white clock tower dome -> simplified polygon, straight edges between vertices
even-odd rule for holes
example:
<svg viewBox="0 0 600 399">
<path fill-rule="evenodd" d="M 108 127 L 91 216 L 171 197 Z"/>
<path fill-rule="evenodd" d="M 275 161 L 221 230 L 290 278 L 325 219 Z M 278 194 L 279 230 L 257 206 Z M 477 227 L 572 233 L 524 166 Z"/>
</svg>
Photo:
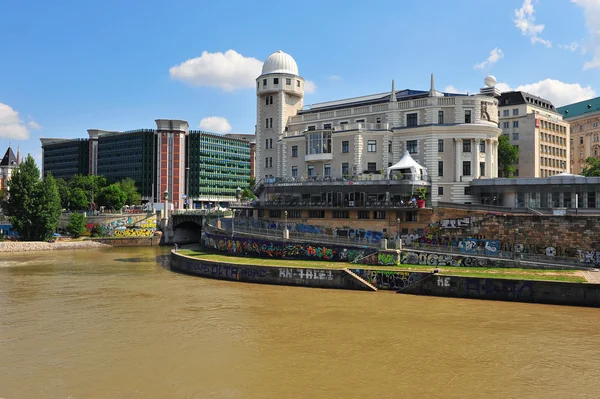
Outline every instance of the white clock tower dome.
<svg viewBox="0 0 600 399">
<path fill-rule="evenodd" d="M 288 118 L 295 115 L 303 106 L 304 88 L 305 80 L 299 76 L 298 67 L 293 57 L 280 50 L 271 54 L 264 62 L 261 75 L 256 79 L 257 109 L 255 164 L 257 181 L 270 177 L 283 177 L 287 149 L 279 142 L 285 133 Z"/>
</svg>

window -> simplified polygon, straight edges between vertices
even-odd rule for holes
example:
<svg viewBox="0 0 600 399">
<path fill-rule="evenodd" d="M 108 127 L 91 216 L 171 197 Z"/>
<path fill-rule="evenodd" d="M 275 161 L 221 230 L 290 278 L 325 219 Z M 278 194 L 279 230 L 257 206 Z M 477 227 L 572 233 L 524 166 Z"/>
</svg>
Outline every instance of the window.
<svg viewBox="0 0 600 399">
<path fill-rule="evenodd" d="M 513 121 L 513 128 L 518 128 L 519 126 L 519 121 Z"/>
<path fill-rule="evenodd" d="M 594 122 L 593 124 L 593 128 L 597 128 L 598 127 L 600 123 L 598 122 Z"/>
<path fill-rule="evenodd" d="M 487 152 L 486 151 L 486 145 L 484 140 L 480 140 L 479 147 L 479 151 L 483 153 Z"/>
<path fill-rule="evenodd" d="M 274 78 L 273 81 L 274 85 L 278 85 L 279 83 L 279 78 Z"/>
<path fill-rule="evenodd" d="M 289 85 L 287 86 L 291 85 L 291 79 L 290 78 L 286 78 L 286 85 Z"/>
<path fill-rule="evenodd" d="M 349 163 L 342 163 L 341 169 L 342 173 L 342 176 L 347 177 L 345 176 L 349 176 Z"/>
<path fill-rule="evenodd" d="M 463 140 L 463 152 L 467 152 L 470 153 L 471 151 L 471 140 Z"/>
<path fill-rule="evenodd" d="M 267 79 L 263 79 L 263 87 L 266 87 L 267 85 Z"/>
<path fill-rule="evenodd" d="M 273 128 L 273 118 L 269 118 L 269 122 L 270 126 L 268 127 Z"/>
<path fill-rule="evenodd" d="M 410 140 L 406 142 L 407 149 L 410 154 L 416 154 L 418 150 L 417 151 L 418 141 L 416 140 Z"/>
<path fill-rule="evenodd" d="M 517 109 L 513 109 L 513 116 L 518 116 L 519 114 L 519 110 Z"/>
<path fill-rule="evenodd" d="M 325 164 L 324 167 L 324 176 L 331 176 L 331 165 L 329 164 Z"/>
<path fill-rule="evenodd" d="M 332 129 L 332 125 L 331 123 L 327 123 L 323 125 L 323 129 L 326 130 L 330 130 Z"/>
<path fill-rule="evenodd" d="M 509 115 L 509 110 L 503 110 L 503 117 L 508 117 Z"/>
<path fill-rule="evenodd" d="M 513 133 L 513 140 L 519 140 L 519 133 Z"/>
<path fill-rule="evenodd" d="M 316 126 L 312 125 L 310 126 L 308 126 L 307 130 L 310 131 L 314 131 L 316 130 Z"/>
<path fill-rule="evenodd" d="M 308 214 L 309 214 L 308 218 L 325 218 L 325 211 L 323 210 L 309 210 Z"/>
<path fill-rule="evenodd" d="M 293 178 L 297 178 L 298 176 L 298 167 L 296 166 L 292 166 L 291 173 Z"/>
<path fill-rule="evenodd" d="M 372 172 L 378 171 L 377 170 L 377 166 L 376 162 L 371 162 L 367 163 L 367 171 Z"/>
<path fill-rule="evenodd" d="M 438 152 L 444 152 L 444 140 L 442 139 L 438 139 Z"/>
<path fill-rule="evenodd" d="M 271 167 L 272 169 L 273 165 L 273 158 L 271 157 L 269 157 L 269 167 Z"/>
<path fill-rule="evenodd" d="M 370 211 L 358 211 L 358 219 L 370 219 Z"/>
<path fill-rule="evenodd" d="M 301 218 L 301 211 L 299 210 L 290 210 L 292 211 L 288 211 L 288 218 L 293 219 L 297 219 Z"/>
<path fill-rule="evenodd" d="M 442 186 L 438 186 L 438 194 L 439 196 L 443 196 L 443 188 Z"/>
<path fill-rule="evenodd" d="M 265 139 L 265 148 L 268 149 L 269 149 L 269 139 Z"/>
<path fill-rule="evenodd" d="M 411 127 L 413 126 L 417 126 L 418 124 L 418 117 L 417 113 L 410 113 L 412 114 L 407 114 L 407 126 Z"/>
<path fill-rule="evenodd" d="M 281 216 L 281 210 L 269 210 L 269 216 L 273 218 L 280 218 Z"/>
<path fill-rule="evenodd" d="M 439 177 L 443 177 L 443 161 L 438 161 L 438 175 Z"/>
<path fill-rule="evenodd" d="M 373 211 L 373 219 L 386 219 L 386 212 L 384 211 Z"/>
<path fill-rule="evenodd" d="M 375 152 L 377 151 L 376 146 L 377 148 L 377 144 L 376 140 L 368 140 L 368 144 L 367 146 L 368 152 Z"/>
<path fill-rule="evenodd" d="M 379 124 L 381 123 L 381 118 L 379 117 L 377 118 L 376 119 L 376 123 Z"/>
<path fill-rule="evenodd" d="M 333 218 L 342 219 L 349 219 L 349 211 L 343 211 L 337 210 L 332 212 L 332 216 Z"/>
<path fill-rule="evenodd" d="M 418 217 L 417 212 L 407 212 L 406 215 L 406 221 L 409 222 L 416 222 L 418 221 Z"/>
<path fill-rule="evenodd" d="M 269 105 L 269 97 L 267 97 L 269 96 L 265 97 L 266 103 L 265 105 Z"/>
<path fill-rule="evenodd" d="M 580 137 L 579 140 L 579 144 L 583 144 L 583 139 L 584 141 L 583 137 Z"/>
<path fill-rule="evenodd" d="M 471 123 L 471 110 L 466 110 L 465 113 L 465 123 Z"/>
<path fill-rule="evenodd" d="M 469 161 L 463 161 L 463 176 L 470 176 L 471 174 L 471 162 Z"/>
<path fill-rule="evenodd" d="M 292 157 L 298 157 L 298 147 L 299 146 L 296 145 L 292 146 Z"/>
<path fill-rule="evenodd" d="M 507 129 L 508 127 L 509 129 L 509 122 L 503 122 L 503 128 Z"/>
<path fill-rule="evenodd" d="M 464 188 L 464 195 L 471 195 L 471 187 L 469 186 L 465 187 Z"/>
<path fill-rule="evenodd" d="M 348 124 L 348 121 L 343 121 L 339 122 L 339 124 L 340 126 Z"/>
<path fill-rule="evenodd" d="M 579 129 L 581 132 L 584 128 L 584 126 L 583 125 L 579 125 Z"/>
<path fill-rule="evenodd" d="M 391 153 L 392 151 L 392 142 L 390 142 L 392 141 L 388 142 L 388 152 Z"/>
<path fill-rule="evenodd" d="M 365 119 L 358 119 L 354 121 L 357 123 L 365 123 Z"/>
<path fill-rule="evenodd" d="M 444 111 L 438 111 L 438 124 L 443 124 L 444 122 Z"/>
<path fill-rule="evenodd" d="M 297 87 L 300 87 L 300 81 L 299 80 L 295 81 L 297 82 Z"/>
<path fill-rule="evenodd" d="M 341 152 L 344 153 L 348 153 L 349 151 L 349 141 L 342 141 L 342 148 Z"/>
<path fill-rule="evenodd" d="M 308 165 L 307 168 L 307 173 L 309 177 L 312 176 L 314 176 L 314 166 L 312 165 Z"/>
<path fill-rule="evenodd" d="M 269 148 L 272 149 L 273 147 L 273 139 L 271 139 L 273 138 L 269 139 Z"/>
<path fill-rule="evenodd" d="M 264 119 L 266 120 L 266 128 L 269 128 L 269 118 Z"/>
<path fill-rule="evenodd" d="M 485 176 L 485 162 L 480 162 L 479 167 L 480 165 L 480 176 Z"/>
</svg>

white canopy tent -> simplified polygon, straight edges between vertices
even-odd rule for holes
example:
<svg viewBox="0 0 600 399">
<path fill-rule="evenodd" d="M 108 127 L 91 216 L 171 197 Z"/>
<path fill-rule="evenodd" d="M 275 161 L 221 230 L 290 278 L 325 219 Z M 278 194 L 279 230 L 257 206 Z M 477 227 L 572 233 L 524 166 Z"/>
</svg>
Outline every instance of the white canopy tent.
<svg viewBox="0 0 600 399">
<path fill-rule="evenodd" d="M 423 180 L 427 173 L 427 169 L 416 162 L 411 156 L 407 150 L 404 154 L 399 162 L 392 166 L 387 168 L 387 178 L 389 179 L 391 172 L 395 171 L 399 171 L 404 176 L 409 175 L 411 177 L 406 180 Z"/>
</svg>

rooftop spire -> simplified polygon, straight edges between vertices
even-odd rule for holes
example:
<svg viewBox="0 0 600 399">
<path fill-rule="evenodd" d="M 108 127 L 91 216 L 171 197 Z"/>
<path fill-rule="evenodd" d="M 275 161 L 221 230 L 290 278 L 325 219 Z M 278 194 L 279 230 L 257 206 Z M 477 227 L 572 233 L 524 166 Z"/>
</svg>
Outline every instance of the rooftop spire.
<svg viewBox="0 0 600 399">
<path fill-rule="evenodd" d="M 21 164 L 20 163 L 20 145 L 18 145 L 17 156 L 17 165 Z"/>
<path fill-rule="evenodd" d="M 392 85 L 390 99 L 391 102 L 397 102 L 396 94 L 395 89 L 395 83 L 393 79 L 392 81 Z"/>
<path fill-rule="evenodd" d="M 436 94 L 434 82 L 434 75 L 435 74 L 431 73 L 431 77 L 430 86 L 429 96 L 434 97 L 432 96 L 436 96 Z"/>
</svg>

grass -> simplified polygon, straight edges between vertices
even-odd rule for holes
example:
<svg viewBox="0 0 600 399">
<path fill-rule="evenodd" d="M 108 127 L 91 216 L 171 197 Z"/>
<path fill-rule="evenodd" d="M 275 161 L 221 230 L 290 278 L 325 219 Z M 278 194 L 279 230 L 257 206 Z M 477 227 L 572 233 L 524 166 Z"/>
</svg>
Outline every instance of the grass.
<svg viewBox="0 0 600 399">
<path fill-rule="evenodd" d="M 339 269 L 348 268 L 352 269 L 389 270 L 404 270 L 420 272 L 432 272 L 435 266 L 429 266 L 405 264 L 398 266 L 386 266 L 353 264 L 341 262 L 336 262 L 288 259 L 271 259 L 244 257 L 225 254 L 218 254 L 198 249 L 191 249 L 179 249 L 178 253 L 188 256 L 196 257 L 211 261 L 261 266 L 310 268 Z M 582 283 L 587 281 L 577 271 L 540 269 L 504 268 L 490 268 L 447 266 L 439 266 L 440 274 L 454 275 L 465 277 L 497 278 L 531 280 L 543 280 Z"/>
</svg>

